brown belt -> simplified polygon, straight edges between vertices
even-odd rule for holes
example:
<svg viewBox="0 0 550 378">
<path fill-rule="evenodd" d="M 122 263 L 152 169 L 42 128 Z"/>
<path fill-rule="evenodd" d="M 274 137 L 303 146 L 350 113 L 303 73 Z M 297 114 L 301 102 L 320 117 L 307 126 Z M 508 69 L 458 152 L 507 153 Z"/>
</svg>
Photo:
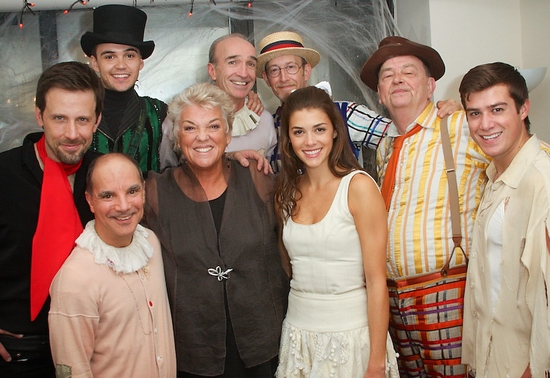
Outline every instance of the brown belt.
<svg viewBox="0 0 550 378">
<path fill-rule="evenodd" d="M 399 288 L 409 286 L 416 285 L 432 281 L 436 281 L 449 276 L 457 275 L 461 274 L 465 274 L 467 270 L 467 265 L 463 265 L 448 269 L 446 274 L 444 274 L 440 271 L 435 272 L 413 277 L 400 279 L 396 280 L 388 279 L 387 282 L 388 286 L 395 287 Z"/>
</svg>

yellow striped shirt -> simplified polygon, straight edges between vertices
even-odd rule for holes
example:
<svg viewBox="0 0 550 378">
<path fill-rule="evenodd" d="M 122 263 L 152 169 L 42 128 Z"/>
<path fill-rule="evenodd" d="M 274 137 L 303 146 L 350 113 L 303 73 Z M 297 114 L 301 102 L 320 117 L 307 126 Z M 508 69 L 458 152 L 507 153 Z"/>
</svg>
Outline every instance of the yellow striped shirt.
<svg viewBox="0 0 550 378">
<path fill-rule="evenodd" d="M 440 135 L 440 120 L 437 116 L 437 109 L 431 101 L 423 112 L 408 129 L 419 123 L 424 129 L 405 140 L 399 158 L 394 188 L 388 213 L 389 236 L 388 241 L 388 274 L 390 278 L 410 277 L 439 270 L 447 261 L 453 249 L 451 218 L 444 158 Z M 464 111 L 459 111 L 449 116 L 447 120 L 456 171 L 463 238 L 462 245 L 465 252 L 469 253 L 474 220 L 486 180 L 485 170 L 490 160 L 470 137 Z M 377 152 L 377 161 L 380 183 L 383 179 L 388 161 L 392 151 L 394 138 L 399 135 L 395 125 L 391 125 L 386 138 L 381 143 Z M 464 260 L 460 253 L 455 253 L 451 266 L 463 264 Z"/>
</svg>

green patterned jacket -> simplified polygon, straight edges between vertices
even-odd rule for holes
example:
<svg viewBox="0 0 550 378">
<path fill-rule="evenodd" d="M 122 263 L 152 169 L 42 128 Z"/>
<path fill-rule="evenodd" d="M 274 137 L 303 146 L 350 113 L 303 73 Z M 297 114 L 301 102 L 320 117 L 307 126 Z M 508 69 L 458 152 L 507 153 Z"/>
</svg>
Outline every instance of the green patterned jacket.
<svg viewBox="0 0 550 378">
<path fill-rule="evenodd" d="M 121 152 L 132 156 L 138 163 L 142 171 L 145 173 L 150 170 L 160 172 L 160 162 L 159 149 L 162 138 L 162 124 L 167 113 L 167 105 L 163 102 L 157 99 L 148 97 L 138 97 L 139 101 L 128 106 L 124 111 L 122 122 L 123 131 L 114 139 L 108 136 L 102 127 L 103 121 L 100 124 L 97 130 L 94 134 L 92 143 L 90 149 L 95 152 L 103 154 L 111 152 Z M 126 119 L 136 119 L 135 112 L 139 112 L 139 116 L 136 123 L 124 125 Z M 134 117 L 126 116 L 131 113 L 134 113 Z"/>
</svg>

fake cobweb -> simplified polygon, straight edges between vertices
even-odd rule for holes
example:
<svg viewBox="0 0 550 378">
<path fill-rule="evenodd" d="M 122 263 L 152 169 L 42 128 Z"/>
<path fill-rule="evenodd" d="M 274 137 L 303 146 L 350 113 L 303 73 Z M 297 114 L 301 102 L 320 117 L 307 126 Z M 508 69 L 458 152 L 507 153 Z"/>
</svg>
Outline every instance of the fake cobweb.
<svg viewBox="0 0 550 378">
<path fill-rule="evenodd" d="M 331 82 L 334 100 L 351 100 L 367 104 L 370 108 L 379 110 L 375 94 L 359 81 L 359 70 L 384 36 L 398 34 L 386 0 L 302 0 L 254 1 L 249 9 L 248 2 L 220 1 L 194 4 L 192 17 L 189 16 L 191 2 L 187 0 L 178 5 L 162 6 L 162 0 L 137 3 L 149 15 L 144 40 L 154 40 L 156 45 L 153 55 L 146 60 L 137 85 L 138 92 L 167 101 L 186 87 L 200 81 L 208 80 L 206 69 L 209 46 L 213 40 L 231 31 L 239 31 L 249 35 L 256 46 L 263 37 L 272 32 L 283 30 L 294 30 L 303 37 L 306 46 L 321 52 L 321 62 L 313 71 L 310 84 L 325 80 Z M 37 79 L 44 68 L 61 61 L 75 60 L 88 62 L 80 47 L 80 37 L 85 31 L 92 30 L 92 11 L 95 0 L 89 0 L 87 7 L 75 8 L 65 15 L 62 10 L 36 11 L 34 16 L 28 12 L 24 14 L 22 29 L 19 25 L 20 13 L 0 13 L 0 152 L 20 145 L 25 134 L 38 129 L 34 116 L 34 98 Z M 258 79 L 258 91 L 267 110 L 273 112 L 278 105 L 278 100 L 267 87 L 262 79 Z M 112 3 L 127 3 L 114 0 Z"/>
</svg>

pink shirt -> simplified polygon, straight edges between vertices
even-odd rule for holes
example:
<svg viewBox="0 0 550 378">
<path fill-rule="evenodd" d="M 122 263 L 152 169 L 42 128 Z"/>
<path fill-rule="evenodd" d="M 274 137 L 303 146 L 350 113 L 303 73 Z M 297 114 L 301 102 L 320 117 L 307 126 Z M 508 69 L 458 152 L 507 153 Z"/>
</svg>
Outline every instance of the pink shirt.
<svg viewBox="0 0 550 378">
<path fill-rule="evenodd" d="M 145 377 L 149 378 L 164 377 L 176 378 L 176 359 L 172 325 L 159 242 L 153 232 L 147 229 L 149 236 L 147 240 L 153 247 L 153 255 L 148 262 L 147 266 L 133 273 L 119 274 L 104 264 L 96 264 L 92 252 L 76 246 L 54 279 L 50 289 L 51 303 L 49 317 L 50 339 L 53 358 L 59 377 Z"/>
</svg>

